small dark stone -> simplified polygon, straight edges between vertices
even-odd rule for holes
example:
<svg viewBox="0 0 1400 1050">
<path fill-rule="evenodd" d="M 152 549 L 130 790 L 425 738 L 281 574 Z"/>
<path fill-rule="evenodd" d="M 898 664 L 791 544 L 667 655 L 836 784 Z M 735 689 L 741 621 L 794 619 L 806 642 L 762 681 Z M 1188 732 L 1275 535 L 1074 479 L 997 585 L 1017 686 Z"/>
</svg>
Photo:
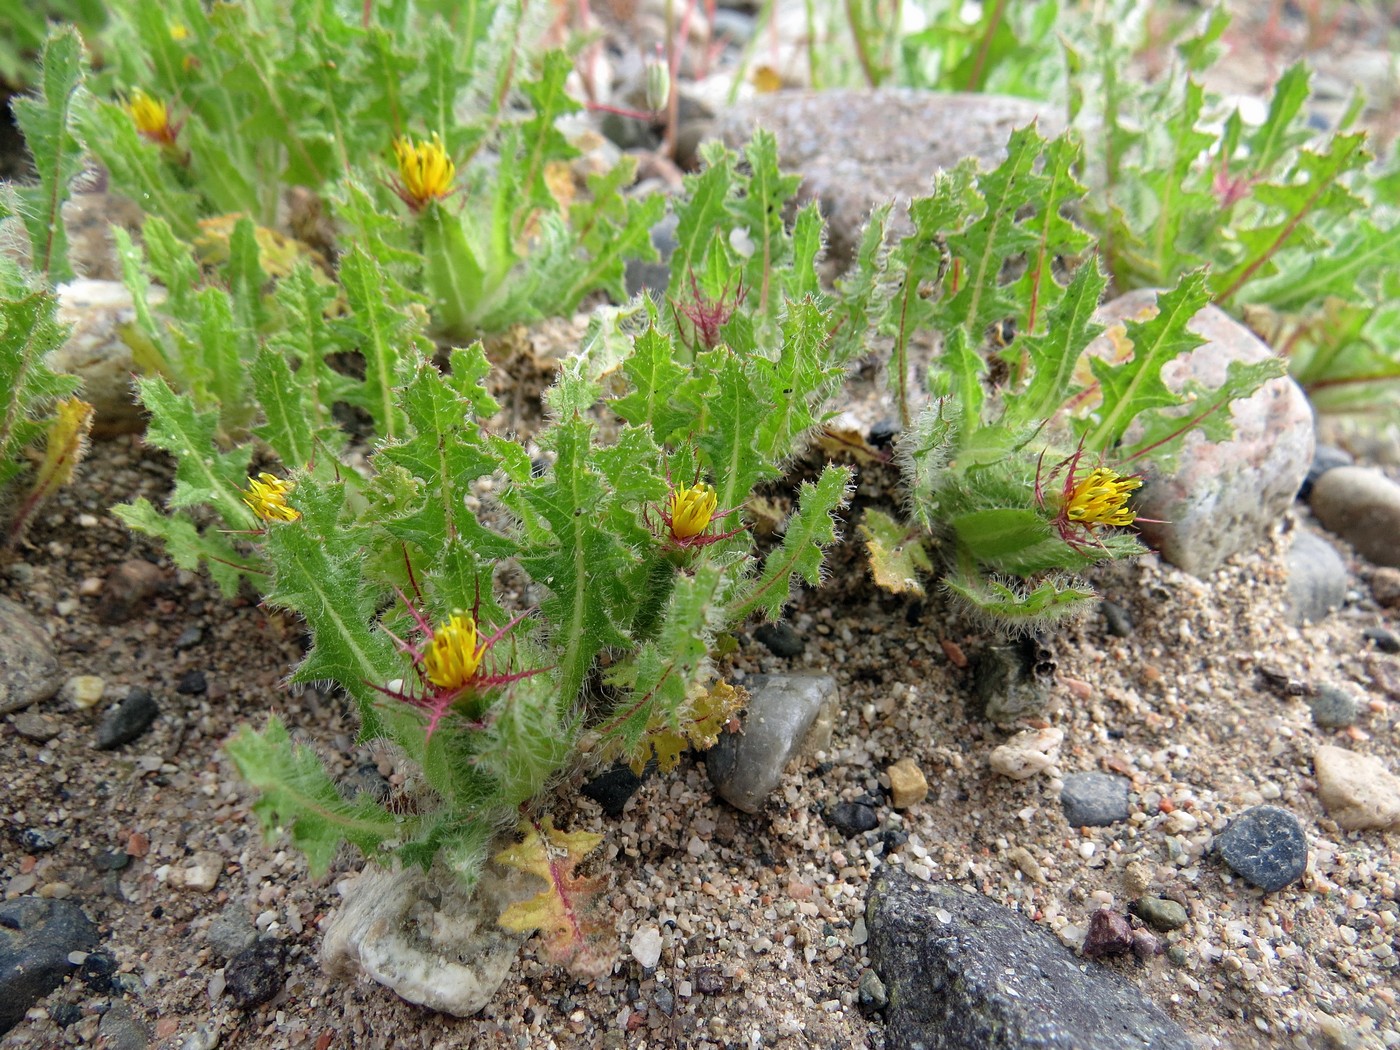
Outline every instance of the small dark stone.
<svg viewBox="0 0 1400 1050">
<path fill-rule="evenodd" d="M 673 1015 L 675 1007 L 675 996 L 669 987 L 660 984 L 653 992 L 652 1001 L 659 1011 L 668 1017 Z"/>
<path fill-rule="evenodd" d="M 138 974 L 130 972 L 118 972 L 110 978 L 109 986 L 112 993 L 118 995 L 139 996 L 145 989 L 144 983 Z"/>
<path fill-rule="evenodd" d="M 851 838 L 864 832 L 873 830 L 878 826 L 879 822 L 876 812 L 871 806 L 854 802 L 842 802 L 831 808 L 827 815 L 827 822 L 847 838 Z"/>
<path fill-rule="evenodd" d="M 1124 638 L 1130 637 L 1134 633 L 1135 625 L 1129 612 L 1124 608 L 1112 602 L 1104 600 L 1099 605 L 1104 618 L 1106 627 L 1109 633 L 1114 636 Z"/>
<path fill-rule="evenodd" d="M 1086 958 L 1097 958 L 1125 954 L 1133 949 L 1133 930 L 1126 917 L 1106 908 L 1095 911 L 1091 918 L 1082 953 Z"/>
<path fill-rule="evenodd" d="M 644 782 L 646 769 L 640 777 L 626 764 L 621 763 L 586 782 L 581 789 L 582 794 L 598 803 L 606 816 L 616 819 L 622 816 L 627 802 Z"/>
<path fill-rule="evenodd" d="M 258 934 L 243 905 L 235 903 L 214 918 L 205 934 L 206 939 L 213 952 L 219 957 L 226 960 L 232 959 L 257 943 Z"/>
<path fill-rule="evenodd" d="M 57 720 L 49 716 L 30 711 L 22 711 L 13 716 L 13 726 L 18 734 L 37 743 L 45 743 L 59 735 L 61 727 Z"/>
<path fill-rule="evenodd" d="M 880 841 L 883 847 L 883 855 L 887 857 L 893 852 L 908 841 L 909 833 L 895 828 L 887 828 L 880 834 Z"/>
<path fill-rule="evenodd" d="M 203 640 L 203 629 L 198 626 L 189 626 L 183 630 L 174 643 L 174 647 L 177 652 L 182 651 L 198 646 Z"/>
<path fill-rule="evenodd" d="M 980 713 L 994 723 L 1007 723 L 1041 712 L 1048 701 L 1053 683 L 1056 664 L 1052 652 L 1035 637 L 1025 637 L 1010 643 L 988 646 L 979 656 L 974 666 L 974 688 Z"/>
<path fill-rule="evenodd" d="M 1315 449 L 1313 461 L 1297 494 L 1297 499 L 1306 500 L 1310 497 L 1314 484 L 1326 472 L 1337 467 L 1353 465 L 1354 459 L 1351 454 L 1334 446 L 1319 444 Z"/>
<path fill-rule="evenodd" d="M 108 952 L 103 951 L 89 953 L 80 966 L 79 975 L 84 982 L 91 987 L 106 989 L 110 984 L 110 976 L 116 972 L 118 965 L 116 958 Z"/>
<path fill-rule="evenodd" d="M 336 787 L 341 796 L 350 801 L 354 801 L 359 795 L 364 794 L 381 804 L 387 802 L 392 794 L 392 787 L 389 782 L 380 772 L 376 764 L 366 761 L 336 780 Z"/>
<path fill-rule="evenodd" d="M 1309 531 L 1300 529 L 1296 531 L 1286 558 L 1288 569 L 1288 589 L 1291 619 L 1296 624 L 1321 622 L 1344 603 L 1350 576 L 1346 565 L 1331 543 Z"/>
<path fill-rule="evenodd" d="M 145 1024 L 133 1016 L 131 1009 L 123 1004 L 113 1004 L 101 1018 L 98 1029 L 100 1045 L 109 1050 L 145 1050 L 150 1045 L 151 1035 Z"/>
<path fill-rule="evenodd" d="M 70 901 L 26 896 L 0 902 L 0 1035 L 17 1025 L 31 1005 L 60 985 L 73 968 L 67 957 L 74 951 L 91 951 L 97 944 L 97 930 L 78 905 Z"/>
<path fill-rule="evenodd" d="M 82 1009 L 74 1003 L 59 1003 L 51 1008 L 49 1012 L 51 1018 L 55 1024 L 62 1028 L 66 1028 L 80 1020 L 82 1016 Z"/>
<path fill-rule="evenodd" d="M 1156 897 L 1142 897 L 1132 902 L 1129 907 L 1130 913 L 1137 916 L 1158 931 L 1167 932 L 1184 926 L 1188 920 L 1188 914 L 1186 908 L 1178 902 Z"/>
<path fill-rule="evenodd" d="M 204 671 L 196 669 L 189 671 L 182 675 L 176 686 L 176 692 L 185 695 L 199 695 L 207 692 L 207 679 Z"/>
<path fill-rule="evenodd" d="M 1299 880 L 1305 871 L 1308 859 L 1308 850 L 1306 836 L 1296 816 L 1281 807 L 1262 805 L 1250 808 L 1237 816 L 1215 840 L 1213 848 L 1227 865 L 1247 882 L 1268 892 L 1279 890 Z"/>
<path fill-rule="evenodd" d="M 1073 827 L 1090 826 L 1106 826 L 1129 819 L 1129 780 L 1119 776 L 1091 772 L 1072 774 L 1064 778 L 1061 801 L 1067 822 Z"/>
<path fill-rule="evenodd" d="M 1349 691 L 1330 685 L 1321 685 L 1308 700 L 1315 724 L 1323 728 L 1341 728 L 1355 725 L 1360 715 L 1360 703 Z"/>
<path fill-rule="evenodd" d="M 142 559 L 130 559 L 114 567 L 106 579 L 96 610 L 98 620 L 103 624 L 112 625 L 123 623 L 132 618 L 141 606 L 165 584 L 165 573 L 158 567 Z"/>
<path fill-rule="evenodd" d="M 698 969 L 695 976 L 695 988 L 704 995 L 715 995 L 720 994 L 724 991 L 725 983 L 722 975 L 718 968 L 707 966 Z"/>
<path fill-rule="evenodd" d="M 1184 966 L 1187 962 L 1189 958 L 1188 954 L 1185 949 L 1178 945 L 1173 945 L 1167 949 L 1166 954 L 1168 959 L 1176 966 Z"/>
<path fill-rule="evenodd" d="M 284 950 L 280 942 L 273 940 L 262 940 L 234 956 L 225 967 L 226 990 L 240 1009 L 248 1010 L 271 1000 L 283 986 Z"/>
<path fill-rule="evenodd" d="M 1363 630 L 1363 637 L 1373 643 L 1381 652 L 1389 654 L 1400 654 L 1400 636 L 1386 629 L 1379 627 L 1371 627 Z"/>
<path fill-rule="evenodd" d="M 754 638 L 768 648 L 774 655 L 785 658 L 798 657 L 805 649 L 805 640 L 790 624 L 781 622 L 764 624 L 755 629 Z"/>
<path fill-rule="evenodd" d="M 888 998 L 885 986 L 877 974 L 872 969 L 867 969 L 861 972 L 858 987 L 858 1004 L 863 1014 L 870 1014 L 883 1010 L 888 1003 Z"/>
<path fill-rule="evenodd" d="M 1158 938 L 1143 928 L 1132 931 L 1132 953 L 1140 960 L 1145 961 L 1162 953 L 1162 947 Z"/>
<path fill-rule="evenodd" d="M 61 833 L 55 830 L 38 828 L 26 828 L 20 832 L 18 837 L 21 845 L 25 850 L 31 853 L 45 852 L 54 848 L 64 839 Z"/>
<path fill-rule="evenodd" d="M 869 431 L 868 440 L 871 445 L 878 449 L 890 448 L 901 432 L 901 426 L 898 420 L 893 418 L 887 418 L 874 424 Z"/>
<path fill-rule="evenodd" d="M 109 750 L 133 741 L 142 735 L 160 714 L 159 705 L 148 691 L 139 687 L 133 687 L 128 692 L 127 696 L 104 718 L 97 731 L 96 749 Z"/>
</svg>

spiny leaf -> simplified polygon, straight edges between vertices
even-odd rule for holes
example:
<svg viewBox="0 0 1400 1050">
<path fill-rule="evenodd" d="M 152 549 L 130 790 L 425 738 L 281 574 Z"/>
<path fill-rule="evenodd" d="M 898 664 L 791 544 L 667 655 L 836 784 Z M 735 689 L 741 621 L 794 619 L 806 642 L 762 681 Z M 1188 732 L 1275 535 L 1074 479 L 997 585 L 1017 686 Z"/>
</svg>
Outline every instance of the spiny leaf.
<svg viewBox="0 0 1400 1050">
<path fill-rule="evenodd" d="M 892 593 L 909 593 L 922 596 L 925 592 L 920 576 L 932 570 L 932 563 L 917 532 L 913 532 L 885 513 L 872 508 L 866 510 L 863 521 L 857 528 L 865 543 L 876 585 Z"/>
<path fill-rule="evenodd" d="M 161 540 L 177 566 L 190 571 L 206 570 L 227 599 L 236 596 L 245 573 L 255 580 L 263 579 L 267 570 L 262 561 L 237 551 L 223 534 L 213 529 L 200 532 L 192 522 L 183 516 L 161 513 L 144 497 L 140 497 L 133 503 L 115 505 L 112 512 L 128 527 L 135 531 Z"/>
</svg>

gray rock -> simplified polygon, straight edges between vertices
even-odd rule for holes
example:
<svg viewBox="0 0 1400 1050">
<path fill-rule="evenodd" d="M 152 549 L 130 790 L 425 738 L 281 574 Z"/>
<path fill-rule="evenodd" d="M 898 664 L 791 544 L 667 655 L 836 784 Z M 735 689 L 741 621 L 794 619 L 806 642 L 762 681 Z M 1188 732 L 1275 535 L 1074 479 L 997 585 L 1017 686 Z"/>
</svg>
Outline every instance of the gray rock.
<svg viewBox="0 0 1400 1050">
<path fill-rule="evenodd" d="M 128 690 L 127 696 L 106 715 L 98 728 L 94 746 L 99 750 L 110 750 L 130 742 L 141 736 L 157 718 L 160 712 L 159 705 L 147 690 L 137 687 Z"/>
<path fill-rule="evenodd" d="M 888 1002 L 888 997 L 886 989 L 879 976 L 873 970 L 867 969 L 860 974 L 858 986 L 858 1001 L 862 1012 L 874 1012 L 884 1009 Z"/>
<path fill-rule="evenodd" d="M 1073 1047 L 1077 1050 L 1191 1050 L 1193 1044 L 1185 1032 L 1123 978 L 1102 967 L 1086 967 L 1049 932 L 1007 908 L 945 882 L 922 884 L 901 870 L 885 866 L 877 875 L 867 904 L 868 953 L 887 990 L 886 1037 L 890 1050 L 1048 1050 Z"/>
<path fill-rule="evenodd" d="M 1129 906 L 1129 911 L 1160 932 L 1168 932 L 1182 927 L 1188 922 L 1187 910 L 1178 902 L 1162 898 L 1146 896 L 1137 899 Z"/>
<path fill-rule="evenodd" d="M 676 247 L 676 232 L 679 217 L 672 212 L 658 222 L 650 231 L 650 238 L 660 257 L 656 262 L 628 258 L 625 264 L 624 284 L 629 298 L 644 290 L 651 291 L 658 300 L 664 297 L 670 281 L 670 259 Z"/>
<path fill-rule="evenodd" d="M 1277 891 L 1299 880 L 1305 871 L 1308 859 L 1307 839 L 1298 818 L 1288 811 L 1276 806 L 1262 805 L 1252 807 L 1235 817 L 1213 843 L 1213 849 L 1231 869 L 1249 883 L 1268 892 Z"/>
<path fill-rule="evenodd" d="M 827 816 L 828 822 L 845 837 L 850 838 L 878 827 L 879 821 L 875 810 L 872 806 L 856 802 L 844 802 L 832 807 Z"/>
<path fill-rule="evenodd" d="M 1102 600 L 1100 604 L 1100 609 L 1103 615 L 1108 632 L 1116 637 L 1127 638 L 1133 635 L 1135 627 L 1132 617 L 1128 610 L 1113 602 Z"/>
<path fill-rule="evenodd" d="M 61 724 L 52 717 L 24 710 L 13 717 L 13 725 L 17 733 L 27 739 L 40 743 L 46 742 L 57 736 L 61 730 Z"/>
<path fill-rule="evenodd" d="M 1333 611 L 1341 607 L 1345 599 L 1349 575 L 1345 562 L 1330 543 L 1307 530 L 1297 530 L 1287 556 L 1290 615 L 1295 625 L 1323 620 Z"/>
<path fill-rule="evenodd" d="M 1197 576 L 1207 576 L 1234 554 L 1254 548 L 1292 502 L 1314 457 L 1315 437 L 1311 406 L 1301 388 L 1289 377 L 1280 377 L 1265 384 L 1249 397 L 1230 403 L 1233 438 L 1220 443 L 1209 442 L 1199 429 L 1184 437 L 1172 474 L 1148 478 L 1135 503 L 1144 540 L 1175 565 Z M 1168 389 L 1179 393 L 1189 381 L 1214 389 L 1223 382 L 1230 362 L 1255 363 L 1273 356 L 1272 351 L 1246 328 L 1214 306 L 1207 306 L 1192 321 L 1189 328 L 1207 343 L 1163 366 L 1161 377 Z M 1099 308 L 1098 320 L 1110 326 L 1155 308 L 1156 291 L 1145 289 L 1129 293 Z M 1109 333 L 1092 343 L 1089 353 L 1111 354 Z"/>
<path fill-rule="evenodd" d="M 247 907 L 236 902 L 214 918 L 205 934 L 206 939 L 214 953 L 224 959 L 231 959 L 254 944 L 258 938 L 257 931 L 247 913 Z"/>
<path fill-rule="evenodd" d="M 67 956 L 76 951 L 90 951 L 97 946 L 97 929 L 77 904 L 67 900 L 22 896 L 0 903 L 0 1035 L 20 1022 L 31 1005 L 60 985 L 73 968 Z"/>
<path fill-rule="evenodd" d="M 1321 685 L 1308 700 L 1315 724 L 1323 728 L 1342 728 L 1354 725 L 1358 720 L 1360 713 L 1360 705 L 1356 697 L 1346 690 L 1330 685 Z"/>
<path fill-rule="evenodd" d="M 779 674 L 751 676 L 743 683 L 751 694 L 740 734 L 722 733 L 717 744 L 706 753 L 706 764 L 711 779 L 721 797 L 745 812 L 756 813 L 779 781 L 788 762 L 800 752 L 805 737 L 823 708 L 837 705 L 837 682 L 828 675 Z"/>
<path fill-rule="evenodd" d="M 123 331 L 136 320 L 131 295 L 122 281 L 81 279 L 59 286 L 58 322 L 73 326 L 67 340 L 46 359 L 52 369 L 77 375 L 81 380 L 80 396 L 95 407 L 93 434 L 97 436 L 135 432 L 144 426 L 142 411 L 133 393 L 132 376 L 138 370 Z M 148 292 L 151 304 L 163 302 L 166 296 L 164 288 L 152 287 Z"/>
<path fill-rule="evenodd" d="M 1372 643 L 1379 651 L 1391 655 L 1400 654 L 1400 637 L 1393 632 L 1381 627 L 1370 627 L 1363 630 L 1363 638 Z"/>
<path fill-rule="evenodd" d="M 23 607 L 0 597 L 0 715 L 16 711 L 53 696 L 61 686 L 64 678 L 53 652 L 53 644 L 47 633 Z"/>
<path fill-rule="evenodd" d="M 1108 774 L 1088 772 L 1068 775 L 1064 778 L 1061 796 L 1061 802 L 1067 822 L 1071 827 L 1092 826 L 1106 826 L 1129 819 L 1129 782 L 1126 778 Z"/>
<path fill-rule="evenodd" d="M 320 954 L 322 967 L 330 977 L 353 979 L 364 974 L 411 1002 L 464 1018 L 482 1009 L 498 990 L 527 935 L 503 929 L 496 920 L 509 904 L 532 896 L 540 889 L 538 878 L 512 870 L 506 873 L 489 864 L 473 891 L 464 887 L 459 877 L 438 863 L 426 872 L 416 866 L 392 872 L 368 867 L 346 893 L 344 904 L 327 925 Z"/>
<path fill-rule="evenodd" d="M 1376 565 L 1400 568 L 1400 487 L 1379 471 L 1353 466 L 1344 466 L 1328 471 L 1314 485 L 1310 503 L 1314 515 L 1325 528 L 1349 542 L 1360 553 Z"/>
<path fill-rule="evenodd" d="M 1049 650 L 1032 638 L 1022 638 L 1007 644 L 988 646 L 977 658 L 974 669 L 974 689 L 977 706 L 988 720 L 998 723 L 1009 723 L 1043 712 L 1050 698 L 1056 665 Z"/>
<path fill-rule="evenodd" d="M 240 1009 L 249 1010 L 269 1001 L 280 991 L 284 983 L 285 947 L 274 939 L 263 939 L 256 942 L 230 959 L 225 968 L 225 990 Z"/>
<path fill-rule="evenodd" d="M 739 149 L 759 126 L 776 133 L 782 167 L 802 176 L 801 198 L 819 200 L 828 223 L 830 252 L 838 259 L 851 259 L 872 206 L 894 199 L 897 203 L 897 229 L 908 233 L 907 206 L 911 197 L 928 195 L 934 175 L 968 157 L 978 157 L 987 167 L 1001 162 L 1011 130 L 1039 121 L 1041 134 L 1056 134 L 1063 123 L 1056 110 L 1024 99 L 987 94 L 931 93 L 907 89 L 799 91 L 758 95 L 725 111 L 712 125 L 711 136 Z"/>
<path fill-rule="evenodd" d="M 123 1003 L 114 1003 L 103 1015 L 98 1026 L 101 1046 L 106 1050 L 145 1050 L 150 1046 L 152 1035 L 147 1026 L 135 1016 L 130 1007 Z"/>
<path fill-rule="evenodd" d="M 760 625 L 754 632 L 755 639 L 765 646 L 776 657 L 791 658 L 799 655 L 805 650 L 805 639 L 789 623 L 781 622 Z"/>
</svg>

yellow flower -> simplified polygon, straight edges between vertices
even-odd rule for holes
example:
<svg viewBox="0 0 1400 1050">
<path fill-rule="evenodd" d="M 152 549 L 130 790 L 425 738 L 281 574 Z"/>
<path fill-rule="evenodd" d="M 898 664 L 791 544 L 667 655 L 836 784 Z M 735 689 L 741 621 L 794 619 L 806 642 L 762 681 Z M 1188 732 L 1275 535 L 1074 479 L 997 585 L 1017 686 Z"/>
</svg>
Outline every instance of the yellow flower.
<svg viewBox="0 0 1400 1050">
<path fill-rule="evenodd" d="M 1141 478 L 1132 476 L 1124 477 L 1107 468 L 1098 467 L 1074 485 L 1066 500 L 1065 514 L 1069 521 L 1090 526 L 1099 525 L 1123 527 L 1131 525 L 1135 519 L 1135 513 L 1127 507 L 1128 496 L 1142 485 Z"/>
<path fill-rule="evenodd" d="M 295 485 L 266 472 L 261 472 L 257 478 L 248 477 L 249 489 L 243 495 L 243 502 L 264 522 L 292 522 L 300 519 L 300 512 L 288 506 L 286 500 Z"/>
<path fill-rule="evenodd" d="M 183 24 L 176 22 L 172 22 L 169 26 L 169 35 L 172 41 L 178 42 L 182 42 L 188 39 L 190 35 L 189 29 Z"/>
<path fill-rule="evenodd" d="M 473 680 L 476 675 L 486 647 L 478 644 L 477 625 L 471 616 L 458 611 L 434 630 L 431 644 L 423 659 L 423 673 L 433 685 L 450 690 L 460 689 Z"/>
<path fill-rule="evenodd" d="M 692 539 L 705 531 L 711 523 L 717 506 L 717 495 L 712 485 L 697 483 L 688 489 L 674 489 L 669 496 L 668 514 L 672 534 L 678 540 Z"/>
<path fill-rule="evenodd" d="M 396 139 L 393 145 L 399 172 L 399 184 L 396 188 L 401 198 L 416 212 L 432 200 L 441 200 L 450 194 L 456 166 L 442 146 L 439 136 L 434 132 L 431 141 L 420 141 L 416 145 L 406 138 Z"/>
<path fill-rule="evenodd" d="M 165 144 L 173 144 L 179 128 L 170 123 L 168 110 L 164 102 L 149 95 L 138 87 L 132 93 L 126 107 L 139 133 L 153 141 Z"/>
</svg>

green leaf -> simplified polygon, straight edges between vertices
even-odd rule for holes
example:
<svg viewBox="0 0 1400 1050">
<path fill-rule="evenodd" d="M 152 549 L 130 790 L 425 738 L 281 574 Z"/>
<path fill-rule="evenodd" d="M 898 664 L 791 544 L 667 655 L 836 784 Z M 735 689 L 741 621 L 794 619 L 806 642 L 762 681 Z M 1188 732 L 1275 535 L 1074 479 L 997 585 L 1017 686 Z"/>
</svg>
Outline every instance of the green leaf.
<svg viewBox="0 0 1400 1050">
<path fill-rule="evenodd" d="M 20 212 L 28 229 L 33 267 L 55 285 L 74 276 L 67 257 L 67 235 L 61 212 L 71 182 L 81 169 L 81 147 L 73 132 L 74 110 L 85 68 L 81 38 L 73 26 L 53 29 L 43 49 L 37 96 L 16 99 L 12 104 L 13 115 L 32 157 L 38 176 L 38 185 L 21 187 L 17 192 L 24 205 Z"/>
<path fill-rule="evenodd" d="M 659 441 L 666 441 L 687 423 L 688 411 L 672 403 L 672 397 L 677 387 L 686 374 L 686 370 L 674 362 L 674 348 L 671 338 L 652 325 L 634 340 L 632 353 L 623 366 L 623 371 L 632 388 L 629 393 L 610 402 L 612 409 L 622 419 L 636 426 L 650 426 Z"/>
<path fill-rule="evenodd" d="M 1051 416 L 1066 402 L 1074 384 L 1074 370 L 1082 352 L 1103 329 L 1095 319 L 1095 313 L 1107 282 L 1092 257 L 1077 268 L 1063 296 L 1047 317 L 1044 332 L 1028 335 L 1022 341 L 1032 372 L 1024 391 L 1007 393 L 1002 423 L 1012 430 L 1034 425 Z"/>
<path fill-rule="evenodd" d="M 382 439 L 393 440 L 400 435 L 403 425 L 403 411 L 396 403 L 395 388 L 403 381 L 416 356 L 430 356 L 431 344 L 422 333 L 420 323 L 403 307 L 410 297 L 363 248 L 355 246 L 341 259 L 339 275 L 350 309 L 349 315 L 342 323 L 345 335 L 365 359 L 365 381 L 348 399 L 368 411 L 374 421 L 376 432 Z"/>
<path fill-rule="evenodd" d="M 768 621 L 779 619 L 784 605 L 789 601 L 792 579 L 795 574 L 814 587 L 820 584 L 824 549 L 837 540 L 835 512 L 847 503 L 852 475 L 850 469 L 828 464 L 815 484 L 803 481 L 798 500 L 798 509 L 787 523 L 782 543 L 765 558 L 761 572 L 730 601 L 726 611 L 727 623 L 741 623 L 754 612 L 760 612 Z"/>
<path fill-rule="evenodd" d="M 294 845 L 306 853 L 311 876 L 319 878 L 326 873 L 342 842 L 349 842 L 373 859 L 387 843 L 400 838 L 404 832 L 397 818 L 388 813 L 365 792 L 350 802 L 343 798 L 325 770 L 321 760 L 309 746 L 294 744 L 284 724 L 274 715 L 261 734 L 244 725 L 226 747 L 242 777 L 262 794 L 252 807 L 268 837 L 285 825 Z"/>
<path fill-rule="evenodd" d="M 140 497 L 133 503 L 115 505 L 111 510 L 129 529 L 162 540 L 177 567 L 192 571 L 206 570 L 227 599 L 235 597 L 245 576 L 260 582 L 268 570 L 259 559 L 239 552 L 220 531 L 209 528 L 202 532 L 189 520 L 181 515 L 160 513 L 145 497 Z"/>
<path fill-rule="evenodd" d="M 57 302 L 53 294 L 28 288 L 16 269 L 0 270 L 0 341 L 0 388 L 7 392 L 6 404 L 0 416 L 0 491 L 24 469 L 23 451 L 40 438 L 46 428 L 45 416 L 51 403 L 77 390 L 78 381 L 75 377 L 56 374 L 44 365 L 44 357 L 62 344 L 67 331 L 56 323 Z"/>
</svg>

